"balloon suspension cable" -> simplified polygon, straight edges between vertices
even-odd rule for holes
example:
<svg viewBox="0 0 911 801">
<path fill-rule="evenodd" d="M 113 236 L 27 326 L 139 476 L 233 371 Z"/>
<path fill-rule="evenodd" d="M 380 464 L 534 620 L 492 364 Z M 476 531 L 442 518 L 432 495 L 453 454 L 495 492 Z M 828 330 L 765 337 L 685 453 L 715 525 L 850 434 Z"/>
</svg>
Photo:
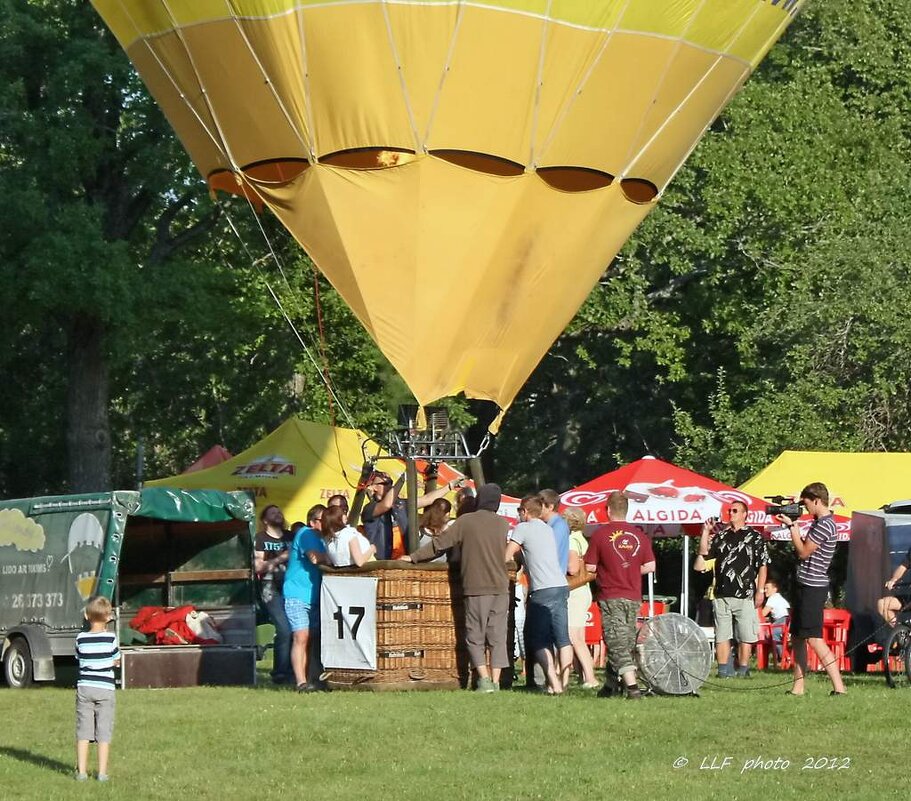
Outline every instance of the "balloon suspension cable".
<svg viewBox="0 0 911 801">
<path fill-rule="evenodd" d="M 323 364 L 323 368 L 326 376 L 326 380 L 331 384 L 331 374 L 326 349 L 325 335 L 323 323 L 322 310 L 319 282 L 319 273 L 314 264 L 313 275 L 314 297 L 314 302 L 316 313 L 319 337 L 318 341 L 319 349 Z M 329 400 L 329 407 L 330 423 L 333 428 L 336 426 L 336 418 L 335 407 L 332 395 L 330 393 Z"/>
<path fill-rule="evenodd" d="M 262 278 L 268 291 L 276 306 L 325 385 L 330 397 L 335 403 L 352 429 L 356 428 L 351 416 L 321 367 L 317 359 L 290 317 L 262 267 L 260 259 L 255 259 L 249 249 L 227 210 L 226 205 L 220 205 L 230 227 L 240 243 L 245 253 Z M 289 292 L 293 291 L 277 254 L 268 235 L 258 217 L 251 201 L 246 198 L 270 252 L 271 259 L 276 263 Z"/>
</svg>

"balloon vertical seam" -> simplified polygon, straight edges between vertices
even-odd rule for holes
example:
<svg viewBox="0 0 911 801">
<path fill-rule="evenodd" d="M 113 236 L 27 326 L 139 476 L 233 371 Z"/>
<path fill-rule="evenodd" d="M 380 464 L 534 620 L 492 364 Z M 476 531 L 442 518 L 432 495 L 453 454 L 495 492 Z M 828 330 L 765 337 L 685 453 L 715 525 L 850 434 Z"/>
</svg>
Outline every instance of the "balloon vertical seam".
<svg viewBox="0 0 911 801">
<path fill-rule="evenodd" d="M 447 75 L 449 73 L 458 37 L 461 30 L 461 26 L 464 13 L 464 4 L 462 0 L 458 0 L 457 5 L 457 14 L 455 23 L 447 52 L 446 60 L 443 66 L 438 87 L 431 106 L 431 110 L 428 119 L 426 131 L 423 141 L 425 153 L 426 151 L 426 145 L 431 135 L 431 131 L 439 105 Z"/>
<path fill-rule="evenodd" d="M 307 46 L 306 41 L 306 32 L 304 20 L 304 11 L 301 7 L 297 9 L 298 27 L 301 51 L 301 64 L 304 89 L 304 103 L 308 120 L 308 126 L 311 140 L 310 159 L 313 164 L 318 163 L 318 138 L 313 116 Z"/>
<path fill-rule="evenodd" d="M 231 18 L 243 42 L 260 71 L 274 99 L 291 129 L 297 137 L 305 151 L 309 153 L 311 149 L 303 133 L 299 130 L 278 93 L 271 78 L 251 44 L 236 11 L 233 0 L 225 0 Z"/>
<path fill-rule="evenodd" d="M 167 0 L 160 0 L 162 7 L 167 14 L 173 27 L 174 34 L 183 47 L 205 104 L 208 109 L 217 130 L 227 158 L 234 172 L 240 172 L 240 167 L 235 158 L 223 131 L 204 85 L 195 60 Z"/>
<path fill-rule="evenodd" d="M 616 24 L 612 29 L 603 31 L 603 41 L 597 54 L 584 75 L 570 95 L 560 113 L 559 117 L 553 125 L 549 134 L 539 152 L 539 158 L 545 154 L 562 127 L 571 110 L 600 61 L 617 30 Z M 622 19 L 633 0 L 626 0 L 626 4 L 617 19 Z"/>
<path fill-rule="evenodd" d="M 621 174 L 626 175 L 664 131 L 720 64 L 728 57 L 725 50 L 721 49 L 716 51 L 715 59 L 710 68 L 704 72 L 702 76 L 687 94 L 666 118 L 650 138 L 624 167 Z M 702 129 L 700 136 L 695 138 L 683 157 L 674 168 L 658 190 L 662 192 L 701 140 L 701 134 L 705 132 L 743 81 L 742 77 L 724 97 L 709 120 Z M 731 36 L 725 46 L 730 46 L 748 26 L 763 6 L 758 3 L 753 12 Z M 747 75 L 751 72 L 748 64 L 745 71 Z M 739 62 L 743 60 L 730 55 Z"/>
<path fill-rule="evenodd" d="M 535 85 L 535 92 L 533 104 L 529 143 L 530 145 L 528 166 L 533 170 L 537 167 L 535 151 L 535 142 L 538 123 L 544 70 L 545 56 L 547 48 L 547 40 L 550 29 L 551 19 L 550 15 L 552 0 L 547 0 L 547 4 L 542 28 L 537 71 Z"/>
<path fill-rule="evenodd" d="M 388 12 L 387 1 L 381 0 L 381 7 L 390 47 L 391 53 L 396 68 L 410 126 L 415 144 L 415 152 L 422 153 L 425 149 L 419 135 L 410 96 L 401 61 Z"/>
<path fill-rule="evenodd" d="M 158 64 L 164 74 L 182 101 L 190 110 L 223 158 L 227 164 L 231 164 L 232 160 L 229 154 L 223 145 L 213 133 L 179 85 L 168 67 L 163 61 L 149 41 L 149 37 L 142 33 L 132 14 L 128 10 L 124 0 L 117 0 L 120 8 L 133 26 L 138 41 L 142 42 Z"/>
<path fill-rule="evenodd" d="M 713 114 L 703 127 L 699 135 L 694 140 L 668 175 L 664 187 L 660 188 L 661 193 L 666 186 L 670 183 L 702 139 L 705 132 L 727 105 L 732 97 L 742 86 L 751 73 L 752 67 L 747 65 L 740 79 L 734 83 L 719 103 Z M 733 36 L 726 45 L 730 46 L 740 36 L 762 7 L 758 5 L 755 10 Z M 722 60 L 723 56 L 719 55 L 709 71 L 705 73 L 702 80 L 705 80 Z M 776 38 L 781 35 L 782 28 L 790 22 L 790 18 L 786 17 L 785 22 L 777 28 L 774 34 Z M 769 39 L 770 43 L 777 39 Z M 670 118 L 664 122 L 666 126 Z"/>
<path fill-rule="evenodd" d="M 686 36 L 689 32 L 706 4 L 707 0 L 701 0 L 700 5 L 690 18 L 687 25 L 675 41 L 675 45 L 666 61 L 664 69 L 653 92 L 653 97 L 658 96 L 662 89 L 672 66 L 683 45 Z M 638 128 L 635 135 L 630 138 L 629 146 L 625 158 L 625 165 L 617 177 L 621 179 L 627 175 L 627 170 L 632 164 L 631 157 L 635 143 L 639 140 L 649 113 L 643 113 L 640 119 Z"/>
</svg>

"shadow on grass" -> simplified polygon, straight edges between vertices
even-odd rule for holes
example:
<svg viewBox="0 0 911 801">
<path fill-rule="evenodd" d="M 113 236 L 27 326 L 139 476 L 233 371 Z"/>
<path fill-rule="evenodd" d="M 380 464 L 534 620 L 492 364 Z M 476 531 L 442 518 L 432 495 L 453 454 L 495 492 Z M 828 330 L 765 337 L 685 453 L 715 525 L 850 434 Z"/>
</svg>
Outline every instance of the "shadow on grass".
<svg viewBox="0 0 911 801">
<path fill-rule="evenodd" d="M 0 756 L 4 756 L 37 766 L 55 772 L 70 775 L 74 769 L 73 765 L 65 764 L 49 757 L 22 749 L 0 746 Z"/>
</svg>

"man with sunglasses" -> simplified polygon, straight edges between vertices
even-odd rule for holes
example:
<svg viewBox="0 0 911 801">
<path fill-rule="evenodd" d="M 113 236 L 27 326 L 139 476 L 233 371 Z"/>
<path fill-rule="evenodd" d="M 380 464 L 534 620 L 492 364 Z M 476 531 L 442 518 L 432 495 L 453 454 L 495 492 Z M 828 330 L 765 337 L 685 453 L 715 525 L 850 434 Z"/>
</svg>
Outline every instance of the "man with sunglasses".
<svg viewBox="0 0 911 801">
<path fill-rule="evenodd" d="M 716 652 L 719 678 L 729 678 L 735 674 L 730 665 L 730 640 L 736 635 L 738 646 L 736 676 L 749 676 L 749 662 L 753 644 L 759 640 L 759 617 L 757 609 L 762 606 L 768 567 L 770 559 L 766 544 L 761 535 L 747 524 L 747 505 L 741 501 L 733 501 L 728 508 L 729 525 L 713 536 L 716 521 L 708 519 L 703 526 L 698 554 L 694 564 L 695 571 L 704 572 L 708 569 L 706 560 L 715 560 L 714 568 L 716 584 L 713 605 L 715 624 Z"/>
</svg>

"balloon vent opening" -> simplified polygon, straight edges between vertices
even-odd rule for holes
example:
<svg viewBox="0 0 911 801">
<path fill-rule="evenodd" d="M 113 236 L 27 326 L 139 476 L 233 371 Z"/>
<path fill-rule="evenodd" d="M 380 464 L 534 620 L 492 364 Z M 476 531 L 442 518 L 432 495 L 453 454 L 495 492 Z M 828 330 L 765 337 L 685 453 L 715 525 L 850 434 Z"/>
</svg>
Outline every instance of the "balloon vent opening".
<svg viewBox="0 0 911 801">
<path fill-rule="evenodd" d="M 341 168 L 365 170 L 372 170 L 392 168 L 413 161 L 416 157 L 414 151 L 396 148 L 361 148 L 339 151 L 320 157 L 320 163 Z"/>
<path fill-rule="evenodd" d="M 558 166 L 560 167 L 541 167 L 537 169 L 537 174 L 549 185 L 558 190 L 566 192 L 584 192 L 604 188 L 611 185 L 614 179 L 612 175 L 595 169 L 578 167 Z"/>
<path fill-rule="evenodd" d="M 651 203 L 658 196 L 658 189 L 655 184 L 644 179 L 633 178 L 621 179 L 621 188 L 627 199 L 634 203 L 641 204 Z"/>
<path fill-rule="evenodd" d="M 311 164 L 305 159 L 283 159 L 255 162 L 242 168 L 243 176 L 254 183 L 274 184 L 279 185 L 291 182 L 304 172 Z M 209 174 L 207 179 L 210 189 L 222 191 L 233 194 L 243 194 L 240 180 L 231 170 L 218 170 Z"/>
<path fill-rule="evenodd" d="M 520 175 L 525 172 L 524 166 L 504 158 L 492 155 L 471 151 L 443 149 L 430 151 L 431 155 L 451 163 L 474 171 L 502 177 L 512 177 Z"/>
</svg>

